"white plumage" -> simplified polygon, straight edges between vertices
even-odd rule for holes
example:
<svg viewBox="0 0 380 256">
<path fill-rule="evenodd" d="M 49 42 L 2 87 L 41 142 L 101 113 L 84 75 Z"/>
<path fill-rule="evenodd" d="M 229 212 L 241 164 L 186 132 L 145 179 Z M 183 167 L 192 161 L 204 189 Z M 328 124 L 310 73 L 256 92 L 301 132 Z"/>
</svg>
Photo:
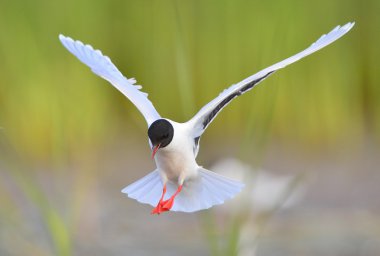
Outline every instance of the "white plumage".
<svg viewBox="0 0 380 256">
<path fill-rule="evenodd" d="M 79 41 L 75 41 L 69 37 L 59 35 L 59 38 L 63 45 L 83 63 L 90 67 L 93 72 L 109 82 L 129 99 L 139 110 L 143 115 L 149 125 L 154 121 L 160 118 L 160 116 L 157 112 L 152 104 L 147 97 L 147 94 L 141 91 L 142 86 L 138 85 L 135 85 L 136 81 L 134 78 L 128 79 L 122 75 L 122 74 L 111 61 L 108 56 L 104 56 L 100 50 L 94 50 L 91 45 L 85 45 Z"/>
<path fill-rule="evenodd" d="M 197 135 L 200 136 L 206 128 L 201 127 L 201 123 L 200 120 L 219 104 L 228 96 L 238 91 L 243 87 L 248 84 L 256 80 L 263 79 L 259 81 L 261 81 L 266 78 L 274 72 L 287 66 L 319 50 L 335 41 L 341 37 L 349 31 L 353 27 L 355 23 L 351 22 L 344 25 L 335 27 L 332 31 L 327 34 L 323 35 L 315 42 L 311 46 L 304 50 L 290 57 L 271 66 L 266 68 L 251 76 L 243 80 L 238 83 L 233 85 L 226 89 L 221 93 L 214 99 L 202 108 L 190 121 L 198 132 Z M 252 86 L 248 91 L 253 88 Z"/>
<path fill-rule="evenodd" d="M 222 204 L 225 200 L 233 198 L 236 194 L 240 192 L 244 185 L 241 183 L 227 178 L 205 169 L 198 168 L 199 176 L 187 180 L 180 194 L 179 193 L 173 206 L 170 211 L 191 212 L 209 208 L 215 205 Z M 138 202 L 148 204 L 155 207 L 161 195 L 163 185 L 162 184 L 159 172 L 157 169 L 144 177 L 123 189 L 122 192 L 128 194 L 129 197 L 137 200 Z M 178 185 L 170 180 L 167 184 L 167 194 L 164 198 L 165 200 L 169 199 L 169 195 L 174 194 Z"/>
<path fill-rule="evenodd" d="M 103 55 L 100 50 L 95 50 L 90 46 L 62 35 L 58 36 L 63 45 L 82 62 L 91 68 L 93 72 L 108 81 L 128 98 L 138 109 L 147 121 L 149 141 L 157 167 L 154 171 L 123 189 L 122 192 L 142 203 L 149 204 L 156 207 L 152 213 L 159 213 L 170 210 L 174 211 L 191 212 L 209 208 L 233 197 L 240 192 L 244 185 L 203 168 L 196 163 L 195 159 L 198 153 L 200 137 L 208 126 L 224 107 L 235 98 L 250 90 L 260 82 L 278 70 L 301 59 L 306 56 L 321 49 L 343 36 L 353 27 L 355 23 L 348 23 L 343 26 L 338 26 L 329 33 L 320 37 L 316 42 L 306 49 L 251 76 L 238 83 L 231 86 L 206 105 L 191 119 L 185 123 L 178 123 L 168 119 L 163 119 L 157 112 L 145 93 L 140 91 L 141 86 L 135 85 L 136 81 L 133 77 L 129 79 L 125 78 L 108 57 Z"/>
</svg>

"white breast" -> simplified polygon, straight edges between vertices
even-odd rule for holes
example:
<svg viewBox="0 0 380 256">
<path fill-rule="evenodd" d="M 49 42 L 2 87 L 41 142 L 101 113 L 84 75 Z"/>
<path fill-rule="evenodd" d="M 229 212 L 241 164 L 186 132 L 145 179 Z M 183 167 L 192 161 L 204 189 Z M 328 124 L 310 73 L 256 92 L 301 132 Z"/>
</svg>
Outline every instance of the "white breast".
<svg viewBox="0 0 380 256">
<path fill-rule="evenodd" d="M 177 183 L 182 184 L 186 178 L 193 177 L 197 175 L 198 169 L 199 167 L 196 162 L 193 148 L 194 144 L 194 139 L 187 128 L 186 124 L 177 123 L 173 121 L 166 119 L 173 125 L 174 131 L 174 135 L 172 140 L 169 145 L 164 148 L 159 149 L 156 154 L 155 159 L 158 168 L 160 172 L 162 177 Z"/>
</svg>

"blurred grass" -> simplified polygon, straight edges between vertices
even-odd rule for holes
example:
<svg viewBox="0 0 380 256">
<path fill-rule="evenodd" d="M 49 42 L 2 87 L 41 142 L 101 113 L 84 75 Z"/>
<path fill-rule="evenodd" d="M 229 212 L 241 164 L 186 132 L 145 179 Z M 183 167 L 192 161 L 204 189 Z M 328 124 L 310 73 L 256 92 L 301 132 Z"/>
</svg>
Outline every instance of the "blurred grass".
<svg viewBox="0 0 380 256">
<path fill-rule="evenodd" d="M 282 140 L 294 141 L 308 145 L 313 144 L 338 143 L 350 137 L 353 141 L 370 133 L 379 139 L 379 78 L 376 62 L 379 52 L 379 19 L 375 11 L 379 1 L 368 1 L 364 8 L 357 1 L 308 3 L 300 1 L 290 2 L 278 0 L 276 4 L 258 1 L 85 1 L 76 2 L 16 1 L 2 1 L 0 52 L 2 60 L 0 96 L 0 122 L 13 144 L 32 159 L 54 159 L 71 150 L 80 151 L 91 148 L 106 139 L 108 127 L 118 127 L 126 123 L 125 116 L 132 116 L 138 126 L 144 127 L 142 119 L 132 105 L 102 80 L 96 77 L 64 49 L 57 40 L 57 34 L 63 33 L 91 44 L 109 55 L 128 77 L 137 77 L 162 115 L 182 121 L 189 119 L 193 113 L 227 87 L 269 65 L 301 50 L 336 25 L 355 20 L 358 24 L 347 36 L 320 52 L 280 72 L 224 111 L 223 118 L 218 118 L 207 135 L 217 137 L 226 132 L 217 127 L 224 127 L 231 133 L 243 126 L 247 135 L 257 135 L 254 131 L 263 123 L 268 123 L 274 136 Z M 91 6 L 91 11 L 81 12 L 86 6 Z M 327 13 L 322 20 L 319 13 Z"/>
<path fill-rule="evenodd" d="M 0 168 L 9 172 L 1 175 L 1 185 L 4 189 L 2 195 L 5 195 L 5 199 L 12 198 L 14 202 L 5 200 L 1 200 L 3 206 L 1 210 L 7 210 L 17 208 L 21 211 L 19 215 L 29 215 L 31 211 L 25 211 L 20 201 L 28 201 L 38 209 L 41 221 L 44 225 L 45 230 L 49 233 L 48 237 L 50 238 L 53 246 L 55 255 L 65 256 L 71 254 L 71 242 L 68 228 L 69 226 L 59 213 L 57 208 L 52 205 L 43 189 L 38 185 L 38 181 L 34 179 L 27 173 L 31 171 L 29 167 L 25 167 L 23 161 L 17 158 L 17 153 L 13 151 L 9 144 L 3 136 L 0 136 L 0 149 L 2 153 L 0 157 L 1 163 Z M 41 255 L 48 255 L 47 250 L 34 246 L 30 248 L 24 245 L 19 247 L 17 254 L 24 254 L 23 248 L 29 250 L 30 255 L 34 254 Z M 20 234 L 16 238 L 20 244 L 33 244 L 31 236 L 29 238 L 24 234 Z M 7 217 L 13 215 L 6 212 L 0 211 L 0 216 Z M 14 221 L 20 223 L 20 216 L 17 216 Z M 27 224 L 21 221 L 21 225 Z M 14 243 L 14 241 L 8 241 L 8 243 Z M 20 227 L 18 231 L 23 230 Z"/>
<path fill-rule="evenodd" d="M 61 47 L 56 36 L 61 32 L 92 44 L 109 55 L 127 76 L 136 76 L 163 115 L 184 121 L 227 86 L 238 81 L 255 72 L 304 48 L 334 26 L 352 20 L 357 20 L 357 26 L 345 37 L 333 45 L 265 81 L 265 90 L 258 89 L 233 104 L 213 126 L 227 126 L 232 131 L 246 124 L 246 113 L 251 113 L 248 122 L 262 123 L 273 113 L 274 133 L 283 138 L 295 139 L 303 143 L 327 141 L 344 138 L 370 131 L 378 136 L 379 103 L 375 100 L 379 93 L 377 72 L 369 59 L 378 56 L 378 26 L 370 22 L 365 23 L 368 13 L 355 13 L 357 5 L 355 1 L 346 2 L 342 12 L 342 5 L 327 1 L 315 5 L 300 1 L 293 5 L 281 0 L 276 4 L 257 1 L 159 1 L 127 1 L 91 2 L 81 1 L 79 5 L 73 2 L 57 3 L 46 6 L 47 2 L 41 1 L 20 3 L 8 1 L 3 9 L 2 21 L 1 54 L 3 60 L 0 114 L 1 122 L 13 143 L 28 153 L 43 158 L 53 153 L 56 143 L 77 149 L 77 144 L 92 147 L 93 137 L 100 141 L 106 136 L 105 125 L 115 125 L 109 118 L 120 119 L 125 111 L 135 116 L 138 112 L 103 81 L 95 77 Z M 312 15 L 300 15 L 310 9 L 319 14 L 318 8 L 331 12 L 322 20 Z M 87 5 L 91 5 L 91 12 L 81 13 L 81 20 L 76 22 L 72 17 Z M 368 1 L 368 11 L 374 10 L 371 5 L 377 5 L 377 1 Z M 273 110 L 267 108 L 267 103 L 276 105 Z M 372 35 L 370 40 L 363 41 L 367 34 Z M 109 24 L 104 26 L 105 18 Z M 46 7 L 52 8 L 46 13 Z M 169 91 L 172 97 L 166 97 Z M 86 143 L 79 143 L 78 138 Z"/>
<path fill-rule="evenodd" d="M 241 156 L 259 165 L 269 140 L 300 145 L 307 150 L 323 149 L 327 147 L 358 146 L 366 139 L 378 144 L 380 137 L 380 79 L 378 62 L 380 55 L 380 1 L 374 0 L 322 1 L 238 1 L 221 0 L 191 1 L 159 0 L 100 1 L 80 0 L 57 1 L 31 0 L 15 1 L 0 1 L 0 128 L 0 134 L 11 146 L 1 148 L 1 161 L 12 164 L 0 169 L 14 180 L 24 197 L 38 208 L 52 239 L 57 255 L 70 255 L 72 250 L 70 224 L 63 220 L 62 213 L 46 196 L 32 177 L 40 165 L 53 174 L 53 184 L 59 183 L 60 175 L 72 165 L 77 163 L 83 169 L 72 193 L 67 197 L 74 200 L 74 216 L 95 182 L 87 177 L 95 177 L 90 172 L 104 143 L 121 138 L 126 141 L 136 134 L 145 134 L 145 122 L 133 105 L 107 83 L 93 74 L 62 47 L 58 40 L 58 34 L 62 33 L 92 45 L 107 54 L 127 77 L 135 77 L 163 116 L 180 121 L 186 121 L 200 108 L 228 86 L 252 74 L 305 48 L 323 34 L 328 32 L 336 25 L 356 20 L 356 25 L 350 33 L 327 48 L 279 72 L 226 108 L 209 128 L 202 142 L 211 143 L 222 136 L 239 140 Z M 0 196 L 3 216 L 9 216 L 8 209 L 20 210 L 5 196 Z M 6 154 L 19 155 L 19 160 L 5 160 Z M 232 231 L 231 248 L 235 248 L 236 237 Z M 12 167 L 13 162 L 21 162 L 23 167 Z"/>
</svg>

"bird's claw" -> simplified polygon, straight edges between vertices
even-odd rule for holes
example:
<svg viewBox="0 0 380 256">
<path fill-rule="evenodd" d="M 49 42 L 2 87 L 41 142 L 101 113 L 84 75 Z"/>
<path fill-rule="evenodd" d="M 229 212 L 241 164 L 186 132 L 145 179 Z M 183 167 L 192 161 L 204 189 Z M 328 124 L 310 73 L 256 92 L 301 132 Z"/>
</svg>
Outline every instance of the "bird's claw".
<svg viewBox="0 0 380 256">
<path fill-rule="evenodd" d="M 171 204 L 169 208 L 168 206 L 170 205 L 167 205 L 167 204 L 170 199 L 169 200 L 161 201 L 157 204 L 157 205 L 151 212 L 151 214 L 156 214 L 158 215 L 163 212 L 169 211 L 172 206 L 173 202 Z"/>
<path fill-rule="evenodd" d="M 151 214 L 156 214 L 158 215 L 163 212 L 170 211 L 171 207 L 172 208 L 174 201 L 175 198 L 181 190 L 182 189 L 182 185 L 180 185 L 177 190 L 169 199 L 165 200 L 163 200 L 163 196 L 161 198 L 159 202 L 156 207 L 152 210 Z M 165 186 L 163 195 L 165 194 L 166 190 L 166 188 Z"/>
<path fill-rule="evenodd" d="M 161 206 L 164 211 L 168 211 L 172 208 L 174 200 L 174 197 L 171 197 L 173 198 L 169 198 L 168 200 L 162 202 L 162 206 Z"/>
</svg>

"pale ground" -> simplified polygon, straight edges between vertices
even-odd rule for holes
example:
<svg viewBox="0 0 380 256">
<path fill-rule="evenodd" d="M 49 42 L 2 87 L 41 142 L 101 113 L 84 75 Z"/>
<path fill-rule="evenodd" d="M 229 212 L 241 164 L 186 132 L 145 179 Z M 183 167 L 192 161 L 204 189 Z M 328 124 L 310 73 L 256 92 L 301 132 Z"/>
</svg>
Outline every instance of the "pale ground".
<svg viewBox="0 0 380 256">
<path fill-rule="evenodd" d="M 241 255 L 280 256 L 376 256 L 380 255 L 380 152 L 378 148 L 368 146 L 365 150 L 359 149 L 345 149 L 340 152 L 312 154 L 278 146 L 267 147 L 262 167 L 274 175 L 295 175 L 303 173 L 302 194 L 292 205 L 275 213 L 260 236 L 257 247 L 247 253 Z M 204 230 L 204 213 L 185 214 L 181 213 L 169 213 L 154 217 L 150 213 L 152 207 L 140 204 L 124 196 L 120 191 L 125 186 L 153 170 L 154 166 L 149 157 L 149 150 L 146 146 L 136 147 L 131 152 L 123 143 L 120 148 L 114 149 L 114 154 L 101 157 L 97 160 L 92 178 L 85 183 L 83 198 L 57 203 L 57 208 L 66 215 L 72 227 L 74 255 L 205 255 L 209 255 L 210 251 Z M 24 209 L 26 227 L 13 227 L 0 222 L 0 255 L 18 255 L 16 250 L 8 249 L 19 244 L 8 235 L 21 230 L 32 230 L 25 237 L 30 237 L 31 241 L 47 248 L 51 247 L 49 236 L 44 228 L 37 210 L 31 205 L 25 204 Z M 52 200 L 54 205 L 55 196 L 64 197 L 65 193 L 75 193 L 75 178 L 62 174 L 62 183 L 58 189 L 50 184 L 49 178 L 44 177 L 40 178 L 42 186 L 46 186 L 45 191 L 53 191 Z M 233 149 L 226 150 L 214 149 L 209 145 L 200 150 L 200 155 L 207 155 L 208 162 L 202 163 L 208 169 L 216 160 L 236 154 Z M 227 207 L 215 206 L 210 213 L 217 218 L 218 230 L 226 230 L 229 223 L 225 222 L 229 207 L 233 207 L 233 201 L 227 203 Z M 246 224 L 243 236 L 254 236 L 255 222 Z M 74 204 L 76 208 L 74 212 L 70 209 Z M 207 158 L 203 156 L 200 161 Z"/>
<path fill-rule="evenodd" d="M 379 151 L 373 148 L 367 148 L 365 153 L 360 153 L 359 149 L 347 149 L 327 155 L 312 155 L 274 146 L 267 148 L 263 168 L 274 174 L 284 175 L 305 173 L 302 184 L 304 185 L 302 197 L 290 207 L 278 211 L 269 222 L 260 239 L 255 255 L 318 255 L 373 256 L 380 255 L 380 164 Z M 200 213 L 191 214 L 171 213 L 153 217 L 149 213 L 151 208 L 124 197 L 118 192 L 121 188 L 149 171 L 149 166 L 153 166 L 146 156 L 147 168 L 136 163 L 140 170 L 130 170 L 130 175 L 122 178 L 126 171 L 123 163 L 119 162 L 118 167 L 105 173 L 103 182 L 97 186 L 105 186 L 98 193 L 104 201 L 97 202 L 102 214 L 103 230 L 99 232 L 104 240 L 99 246 L 105 250 L 103 254 L 124 255 L 125 251 L 133 252 L 133 255 L 157 255 L 209 255 L 209 250 L 202 225 Z M 219 157 L 228 157 L 231 152 L 212 150 L 210 158 L 217 161 Z M 213 216 L 223 219 L 226 209 L 218 206 L 212 209 Z M 93 253 L 93 244 L 85 246 L 78 244 L 78 249 L 82 250 L 86 247 Z M 225 230 L 227 224 L 222 221 L 217 223 L 220 230 Z M 127 158 L 118 158 L 125 162 L 126 167 Z M 212 162 L 203 164 L 210 168 Z M 141 154 L 146 154 L 143 148 Z M 232 206 L 233 202 L 226 203 Z"/>
</svg>

